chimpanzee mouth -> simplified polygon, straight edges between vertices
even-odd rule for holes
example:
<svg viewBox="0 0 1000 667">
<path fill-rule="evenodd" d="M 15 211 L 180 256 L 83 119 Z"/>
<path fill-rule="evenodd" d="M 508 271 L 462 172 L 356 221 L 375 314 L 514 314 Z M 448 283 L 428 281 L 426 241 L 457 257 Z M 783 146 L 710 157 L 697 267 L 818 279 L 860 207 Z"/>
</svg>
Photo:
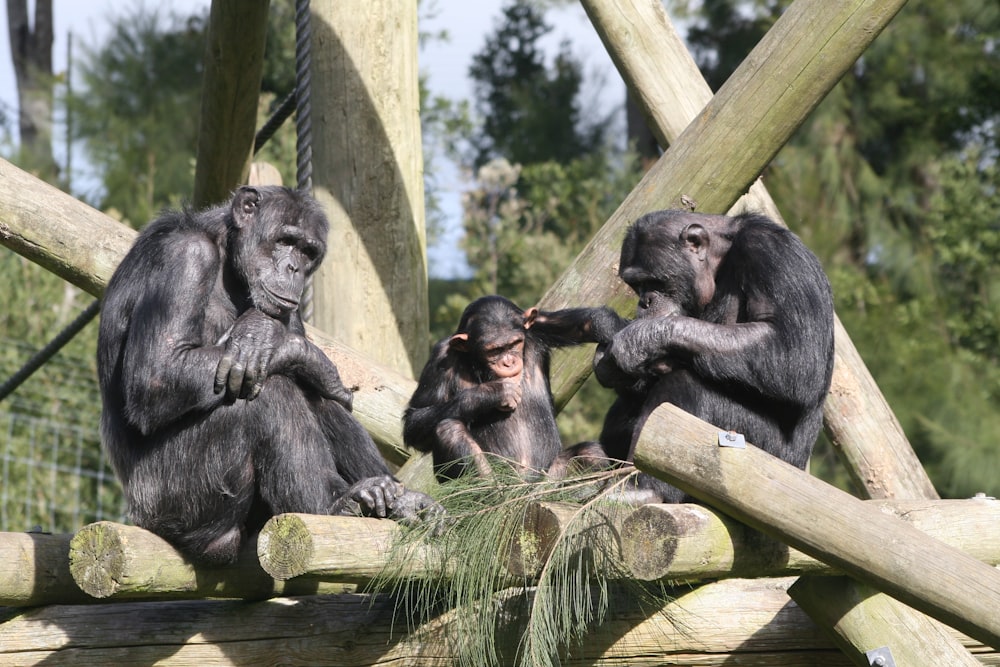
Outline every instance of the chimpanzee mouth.
<svg viewBox="0 0 1000 667">
<path fill-rule="evenodd" d="M 291 311 L 299 307 L 299 299 L 296 297 L 291 297 L 279 294 L 263 286 L 261 288 L 266 298 L 278 309 L 284 311 Z"/>
</svg>

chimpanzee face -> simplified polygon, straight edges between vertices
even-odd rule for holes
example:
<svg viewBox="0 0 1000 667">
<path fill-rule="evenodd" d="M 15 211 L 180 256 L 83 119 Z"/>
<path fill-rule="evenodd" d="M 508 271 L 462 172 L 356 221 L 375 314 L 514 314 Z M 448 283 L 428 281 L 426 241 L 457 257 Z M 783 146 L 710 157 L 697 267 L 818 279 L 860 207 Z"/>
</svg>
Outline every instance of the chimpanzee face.
<svg viewBox="0 0 1000 667">
<path fill-rule="evenodd" d="M 698 317 L 702 309 L 711 299 L 714 293 L 714 271 L 706 260 L 710 233 L 700 224 L 692 223 L 681 215 L 666 216 L 661 213 L 644 216 L 630 228 L 623 243 L 620 261 L 619 277 L 639 295 L 636 318 L 675 316 Z"/>
<path fill-rule="evenodd" d="M 451 338 L 451 347 L 465 354 L 486 380 L 518 377 L 523 369 L 523 357 L 527 330 L 533 323 L 537 312 L 536 308 L 523 311 L 505 297 L 489 296 L 475 300 L 467 307 L 459 324 L 458 331 Z"/>
<path fill-rule="evenodd" d="M 282 318 L 297 309 L 307 278 L 317 269 L 325 253 L 328 224 L 324 215 L 315 202 L 286 189 L 256 188 L 241 188 L 234 199 L 232 212 L 234 223 L 235 251 L 234 264 L 247 286 L 250 300 L 256 308 L 273 317 Z"/>
</svg>

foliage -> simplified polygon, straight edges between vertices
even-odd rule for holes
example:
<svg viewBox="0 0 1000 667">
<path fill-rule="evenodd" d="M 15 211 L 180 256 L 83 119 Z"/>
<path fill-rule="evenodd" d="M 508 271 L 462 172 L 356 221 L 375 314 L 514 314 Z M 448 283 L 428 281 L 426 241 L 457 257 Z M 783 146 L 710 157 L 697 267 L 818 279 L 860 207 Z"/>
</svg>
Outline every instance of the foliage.
<svg viewBox="0 0 1000 667">
<path fill-rule="evenodd" d="M 551 67 L 546 66 L 539 40 L 552 29 L 544 21 L 541 9 L 523 0 L 516 0 L 506 6 L 495 32 L 488 36 L 483 49 L 474 56 L 469 72 L 475 87 L 476 110 L 482 120 L 482 131 L 471 138 L 475 151 L 474 166 L 479 167 L 491 159 L 503 157 L 514 163 L 529 164 L 551 161 L 564 163 L 580 157 L 602 145 L 604 124 L 599 122 L 587 124 L 582 117 L 578 98 L 582 81 L 581 65 L 572 56 L 567 42 L 562 43 Z"/>
<path fill-rule="evenodd" d="M 98 207 L 104 210 L 114 209 L 133 226 L 141 227 L 165 206 L 178 206 L 193 186 L 194 162 L 197 140 L 199 105 L 206 16 L 169 17 L 141 8 L 111 19 L 110 38 L 98 47 L 84 46 L 80 69 L 84 89 L 69 100 L 75 119 L 76 135 L 99 174 L 103 191 L 98 197 Z"/>
<path fill-rule="evenodd" d="M 496 465 L 492 480 L 470 476 L 438 486 L 436 495 L 449 514 L 445 531 L 426 526 L 409 529 L 393 546 L 387 567 L 372 585 L 378 590 L 392 589 L 397 601 L 397 613 L 413 626 L 423 625 L 441 614 L 460 665 L 480 667 L 501 664 L 540 666 L 559 664 L 559 659 L 595 624 L 601 623 L 616 601 L 616 585 L 629 586 L 625 599 L 653 611 L 669 601 L 669 595 L 657 585 L 643 586 L 631 580 L 622 568 L 613 519 L 619 506 L 613 494 L 632 479 L 633 472 L 622 470 L 573 478 L 561 483 L 521 481 L 507 466 Z M 537 553 L 532 533 L 522 533 L 531 507 L 542 502 L 575 502 L 576 511 L 548 555 Z M 513 576 L 506 565 L 513 557 L 541 565 L 537 575 Z M 433 574 L 420 579 L 403 575 L 414 557 L 424 558 L 424 568 Z M 595 488 L 606 488 L 595 496 Z M 580 497 L 590 498 L 579 505 Z"/>
</svg>

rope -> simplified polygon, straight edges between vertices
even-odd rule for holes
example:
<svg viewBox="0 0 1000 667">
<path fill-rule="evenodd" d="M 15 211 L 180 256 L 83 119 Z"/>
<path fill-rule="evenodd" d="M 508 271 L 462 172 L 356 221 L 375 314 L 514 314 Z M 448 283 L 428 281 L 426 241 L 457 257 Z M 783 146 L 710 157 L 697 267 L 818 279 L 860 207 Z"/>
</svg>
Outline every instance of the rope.
<svg viewBox="0 0 1000 667">
<path fill-rule="evenodd" d="M 311 85 L 311 45 L 310 0 L 296 0 L 296 83 L 295 94 L 297 111 L 296 120 L 297 165 L 297 187 L 301 192 L 312 193 L 312 138 L 310 89 Z M 313 315 L 313 283 L 311 275 L 306 282 L 300 305 L 300 314 L 304 322 L 311 322 Z"/>
<path fill-rule="evenodd" d="M 95 299 L 89 306 L 49 343 L 32 357 L 29 361 L 0 387 L 0 402 L 4 399 L 45 363 L 49 360 L 67 343 L 92 320 L 96 317 L 100 309 L 100 301 Z"/>
</svg>

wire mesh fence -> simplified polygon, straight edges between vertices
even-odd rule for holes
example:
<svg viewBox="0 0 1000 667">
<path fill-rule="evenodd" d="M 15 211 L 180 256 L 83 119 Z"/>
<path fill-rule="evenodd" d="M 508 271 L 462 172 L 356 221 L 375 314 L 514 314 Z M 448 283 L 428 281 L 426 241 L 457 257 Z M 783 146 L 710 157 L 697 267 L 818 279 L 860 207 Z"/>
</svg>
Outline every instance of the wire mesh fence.
<svg viewBox="0 0 1000 667">
<path fill-rule="evenodd" d="M 0 411 L 0 515 L 0 530 L 9 531 L 40 530 L 46 532 L 71 532 L 88 523 L 101 519 L 122 520 L 122 500 L 119 486 L 101 452 L 99 434 L 95 429 L 64 424 L 52 419 Z"/>
</svg>

